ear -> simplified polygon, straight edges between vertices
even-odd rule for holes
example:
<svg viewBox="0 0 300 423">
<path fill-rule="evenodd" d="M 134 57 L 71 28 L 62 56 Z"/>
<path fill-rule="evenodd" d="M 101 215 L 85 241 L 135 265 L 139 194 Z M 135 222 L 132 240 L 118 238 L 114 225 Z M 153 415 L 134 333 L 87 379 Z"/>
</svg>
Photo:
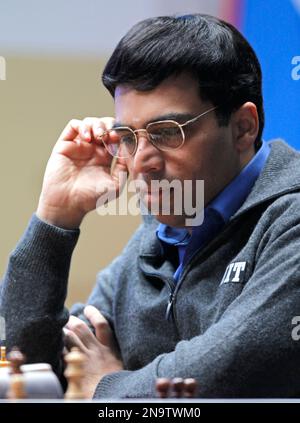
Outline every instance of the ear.
<svg viewBox="0 0 300 423">
<path fill-rule="evenodd" d="M 247 151 L 253 146 L 258 134 L 259 128 L 259 121 L 257 109 L 255 104 L 251 102 L 246 102 L 236 111 L 232 115 L 232 127 L 234 138 L 235 146 L 237 150 L 241 153 Z"/>
</svg>

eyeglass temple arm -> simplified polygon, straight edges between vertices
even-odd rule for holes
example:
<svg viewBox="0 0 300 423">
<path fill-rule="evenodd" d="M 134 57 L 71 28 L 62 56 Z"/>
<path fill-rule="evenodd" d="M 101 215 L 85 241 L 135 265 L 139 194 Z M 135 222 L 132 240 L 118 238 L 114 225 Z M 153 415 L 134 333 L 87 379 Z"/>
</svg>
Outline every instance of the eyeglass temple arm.
<svg viewBox="0 0 300 423">
<path fill-rule="evenodd" d="M 201 117 L 218 108 L 218 106 L 214 106 L 216 107 L 211 108 L 204 112 L 194 118 L 193 118 L 182 124 L 179 126 L 183 127 L 189 124 L 194 122 Z"/>
<path fill-rule="evenodd" d="M 218 106 L 214 106 L 216 107 L 211 108 L 197 116 L 191 119 L 180 125 L 182 127 L 194 122 L 201 117 L 218 108 Z M 133 133 L 140 132 L 147 132 L 147 130 L 145 129 L 140 129 L 132 130 L 131 128 L 127 127 L 120 127 L 122 128 L 131 130 Z M 101 138 L 106 135 L 109 131 L 106 131 L 101 135 L 98 137 Z M 111 128 L 112 130 L 115 128 Z"/>
</svg>

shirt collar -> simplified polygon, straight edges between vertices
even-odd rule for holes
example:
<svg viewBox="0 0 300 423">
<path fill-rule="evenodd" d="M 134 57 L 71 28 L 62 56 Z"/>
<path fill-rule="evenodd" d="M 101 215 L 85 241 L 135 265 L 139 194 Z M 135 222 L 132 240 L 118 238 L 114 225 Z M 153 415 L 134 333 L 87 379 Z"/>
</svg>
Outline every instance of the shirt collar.
<svg viewBox="0 0 300 423">
<path fill-rule="evenodd" d="M 263 167 L 266 161 L 270 151 L 270 148 L 267 142 L 263 141 L 261 147 L 251 160 L 242 170 L 215 198 L 208 206 L 218 212 L 223 219 L 225 223 L 229 221 L 230 217 L 238 210 L 249 194 Z"/>
<path fill-rule="evenodd" d="M 178 246 L 187 245 L 188 242 L 190 238 L 190 234 L 187 229 L 183 228 L 176 228 L 160 223 L 157 228 L 156 233 L 157 236 L 159 240 L 163 241 L 169 244 Z"/>
</svg>

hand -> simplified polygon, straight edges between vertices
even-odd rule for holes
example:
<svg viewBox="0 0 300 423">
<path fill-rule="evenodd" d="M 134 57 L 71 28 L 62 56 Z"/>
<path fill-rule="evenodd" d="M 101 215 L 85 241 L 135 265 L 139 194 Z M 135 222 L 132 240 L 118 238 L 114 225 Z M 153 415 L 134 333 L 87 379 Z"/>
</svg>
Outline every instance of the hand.
<svg viewBox="0 0 300 423">
<path fill-rule="evenodd" d="M 69 348 L 76 346 L 86 355 L 85 372 L 83 383 L 85 392 L 88 398 L 92 398 L 96 388 L 102 377 L 109 373 L 122 370 L 124 369 L 123 364 L 120 358 L 118 348 L 113 334 L 108 322 L 96 308 L 92 306 L 88 306 L 84 309 L 84 313 L 95 329 L 95 335 L 83 321 L 74 316 L 70 316 L 69 320 L 64 329 L 66 346 Z"/>
<path fill-rule="evenodd" d="M 104 131 L 113 125 L 114 119 L 107 117 L 105 118 L 86 118 L 82 121 L 73 119 L 69 122 L 63 131 L 54 147 L 46 168 L 42 190 L 37 211 L 37 216 L 48 223 L 68 229 L 78 228 L 85 214 L 94 209 L 98 200 L 104 193 L 113 192 L 119 195 L 126 180 L 119 180 L 120 171 L 125 177 L 128 171 L 124 161 L 118 158 L 111 172 L 112 157 L 107 151 L 99 137 Z"/>
</svg>

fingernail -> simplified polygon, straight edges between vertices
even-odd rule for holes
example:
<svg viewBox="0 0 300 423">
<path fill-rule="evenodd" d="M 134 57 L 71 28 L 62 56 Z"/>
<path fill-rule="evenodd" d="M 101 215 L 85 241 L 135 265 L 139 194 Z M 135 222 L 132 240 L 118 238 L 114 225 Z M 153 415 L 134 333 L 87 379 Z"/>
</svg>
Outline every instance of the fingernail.
<svg viewBox="0 0 300 423">
<path fill-rule="evenodd" d="M 95 135 L 99 137 L 100 137 L 102 136 L 104 132 L 102 128 L 100 127 L 99 127 L 95 129 Z"/>
</svg>

